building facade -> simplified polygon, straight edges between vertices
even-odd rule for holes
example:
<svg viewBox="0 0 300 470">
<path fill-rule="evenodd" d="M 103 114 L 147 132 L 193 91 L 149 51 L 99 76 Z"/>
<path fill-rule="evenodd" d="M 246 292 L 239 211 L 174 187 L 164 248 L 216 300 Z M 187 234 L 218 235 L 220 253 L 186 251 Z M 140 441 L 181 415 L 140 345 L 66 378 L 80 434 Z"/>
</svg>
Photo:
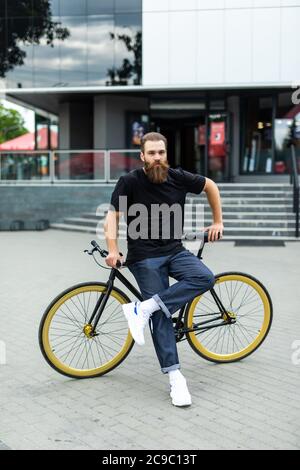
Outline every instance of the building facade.
<svg viewBox="0 0 300 470">
<path fill-rule="evenodd" d="M 49 131 L 53 125 L 58 129 L 58 148 L 63 151 L 49 157 L 49 172 L 44 168 L 42 177 L 49 176 L 53 156 L 52 170 L 56 179 L 106 180 L 98 177 L 107 161 L 105 151 L 113 149 L 119 157 L 109 159 L 109 174 L 120 175 L 139 164 L 138 151 L 141 134 L 148 131 L 161 131 L 168 139 L 168 156 L 171 166 L 179 165 L 188 170 L 201 173 L 219 182 L 289 181 L 290 167 L 290 137 L 294 139 L 299 162 L 300 158 L 300 60 L 298 48 L 298 35 L 300 20 L 300 0 L 48 0 L 31 0 L 20 2 L 13 0 L 1 0 L 0 22 L 1 40 L 1 87 L 3 97 L 33 107 L 40 127 L 46 126 Z M 5 165 L 10 157 L 6 153 L 2 158 L 2 179 L 5 174 Z M 47 148 L 51 150 L 50 137 Z"/>
</svg>

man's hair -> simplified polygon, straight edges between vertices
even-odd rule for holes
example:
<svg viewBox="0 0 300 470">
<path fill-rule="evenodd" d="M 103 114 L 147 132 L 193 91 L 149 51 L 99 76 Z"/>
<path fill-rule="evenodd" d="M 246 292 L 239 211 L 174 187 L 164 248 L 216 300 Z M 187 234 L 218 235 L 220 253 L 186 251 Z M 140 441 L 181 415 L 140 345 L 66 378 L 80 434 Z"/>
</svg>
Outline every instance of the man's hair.
<svg viewBox="0 0 300 470">
<path fill-rule="evenodd" d="M 141 150 L 144 154 L 145 144 L 148 141 L 154 142 L 157 141 L 163 141 L 165 145 L 166 151 L 167 149 L 167 141 L 166 137 L 159 133 L 155 132 L 149 132 L 142 137 L 141 142 Z"/>
</svg>

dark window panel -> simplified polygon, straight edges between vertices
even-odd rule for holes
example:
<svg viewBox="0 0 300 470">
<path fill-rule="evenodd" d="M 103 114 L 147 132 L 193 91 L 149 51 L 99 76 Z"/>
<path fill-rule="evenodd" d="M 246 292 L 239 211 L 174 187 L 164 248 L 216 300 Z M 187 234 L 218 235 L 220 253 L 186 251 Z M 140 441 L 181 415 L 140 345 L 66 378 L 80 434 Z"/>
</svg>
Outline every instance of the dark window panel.
<svg viewBox="0 0 300 470">
<path fill-rule="evenodd" d="M 35 67 L 34 72 L 34 87 L 36 88 L 47 87 L 57 87 L 62 85 L 61 82 L 60 72 L 59 69 L 55 70 L 50 70 L 49 68 Z"/>
<path fill-rule="evenodd" d="M 141 36 L 141 14 L 115 15 L 115 75 L 112 79 L 112 85 L 124 85 L 141 84 L 142 59 Z"/>
<path fill-rule="evenodd" d="M 101 84 L 105 84 L 105 81 L 114 65 L 114 40 L 112 36 L 114 29 L 114 20 L 113 16 L 107 15 L 97 16 L 92 16 L 88 17 L 88 38 L 87 42 L 88 46 L 88 66 L 89 80 L 97 81 L 100 80 Z"/>
<path fill-rule="evenodd" d="M 142 10 L 142 0 L 115 0 L 115 9 L 116 13 L 129 12 L 141 12 Z"/>
<path fill-rule="evenodd" d="M 6 36 L 6 24 L 5 20 L 0 18 L 0 71 L 1 71 L 0 75 L 2 76 L 5 68 L 6 56 L 7 49 Z"/>
<path fill-rule="evenodd" d="M 33 16 L 38 16 L 38 17 L 46 14 L 46 12 L 53 16 L 59 16 L 60 14 L 60 1 L 62 0 L 48 0 L 46 3 L 47 3 L 49 7 L 47 11 L 45 10 L 45 1 L 43 0 L 32 0 L 33 4 Z"/>
<path fill-rule="evenodd" d="M 97 72 L 89 72 L 88 75 L 88 85 L 91 86 L 106 86 L 108 81 L 107 70 L 105 69 L 101 70 L 101 69 Z"/>
<path fill-rule="evenodd" d="M 286 173 L 290 173 L 291 169 L 291 165 L 290 161 L 291 157 L 291 150 L 289 146 L 290 140 L 292 138 L 295 145 L 297 159 L 298 161 L 298 170 L 300 167 L 300 104 L 294 103 L 292 97 L 294 90 L 289 91 L 291 92 L 280 93 L 277 98 L 275 125 L 274 133 L 275 145 L 275 153 L 274 172 L 277 174 Z"/>
<path fill-rule="evenodd" d="M 242 158 L 242 173 L 272 173 L 272 115 L 273 106 L 272 101 L 272 97 L 266 97 L 250 96 L 244 99 L 243 109 L 244 129 L 244 146 Z"/>
<path fill-rule="evenodd" d="M 9 17 L 31 17 L 33 13 L 33 0 L 25 0 L 21 1 L 17 0 L 7 0 L 6 3 L 6 16 Z"/>
<path fill-rule="evenodd" d="M 60 15 L 63 16 L 82 16 L 86 15 L 87 9 L 87 7 L 86 0 L 60 0 Z"/>
<path fill-rule="evenodd" d="M 53 16 L 60 16 L 60 4 L 61 0 L 50 0 L 50 6 L 51 12 Z"/>
<path fill-rule="evenodd" d="M 87 13 L 88 15 L 92 15 L 113 14 L 114 12 L 114 0 L 87 0 Z"/>
<path fill-rule="evenodd" d="M 47 44 L 47 37 L 45 33 L 40 39 L 38 44 L 34 44 L 34 79 L 35 87 L 54 86 L 59 86 L 60 80 L 60 45 L 61 41 L 54 39 L 52 45 Z M 42 30 L 45 19 L 43 18 L 34 18 L 33 24 L 37 30 Z M 60 23 L 60 18 L 52 16 L 52 21 L 56 23 Z"/>
<path fill-rule="evenodd" d="M 6 0 L 0 0 L 0 17 L 5 17 L 6 15 Z"/>
<path fill-rule="evenodd" d="M 61 69 L 61 81 L 64 87 L 65 86 L 69 87 L 78 86 L 87 86 L 88 82 L 86 70 L 82 69 L 83 70 L 75 70 L 77 69 L 71 70 L 67 70 Z"/>
<path fill-rule="evenodd" d="M 67 28 L 71 35 L 64 41 L 60 41 L 60 64 L 61 70 L 78 71 L 82 71 L 82 73 L 87 73 L 87 17 L 76 17 L 61 17 L 62 25 Z"/>
<path fill-rule="evenodd" d="M 33 47 L 31 42 L 32 40 L 32 18 L 8 18 L 7 23 L 6 50 L 6 62 L 1 64 L 2 72 L 13 85 L 17 87 L 33 87 Z"/>
</svg>

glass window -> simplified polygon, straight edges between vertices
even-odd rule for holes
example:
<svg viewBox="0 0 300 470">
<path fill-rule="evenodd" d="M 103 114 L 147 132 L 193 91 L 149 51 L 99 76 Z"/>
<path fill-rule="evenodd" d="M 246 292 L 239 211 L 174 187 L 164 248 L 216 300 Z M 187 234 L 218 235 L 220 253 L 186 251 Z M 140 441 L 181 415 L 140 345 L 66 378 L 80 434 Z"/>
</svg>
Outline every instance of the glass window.
<svg viewBox="0 0 300 470">
<path fill-rule="evenodd" d="M 295 144 L 297 159 L 298 157 L 298 172 L 300 169 L 300 104 L 294 104 L 292 100 L 293 91 L 286 93 L 282 93 L 278 95 L 275 124 L 275 154 L 274 173 L 289 173 L 291 166 L 290 157 L 291 159 L 291 151 L 289 145 L 292 137 Z"/>
<path fill-rule="evenodd" d="M 100 0 L 102 1 L 96 0 L 87 0 L 87 14 L 90 15 L 114 14 L 114 1 L 112 0 Z"/>
<path fill-rule="evenodd" d="M 129 12 L 141 12 L 142 10 L 142 0 L 115 0 L 115 9 L 116 13 Z"/>
<path fill-rule="evenodd" d="M 0 76 L 3 77 L 5 76 L 7 68 L 7 57 L 6 36 L 5 20 L 0 18 Z"/>
<path fill-rule="evenodd" d="M 9 7 L 9 14 L 14 16 L 5 21 L 0 19 L 0 64 L 2 76 L 7 78 L 8 87 L 25 87 L 99 85 L 132 85 L 141 83 L 142 69 L 142 23 L 141 0 L 47 0 L 30 0 L 22 2 L 0 0 L 0 4 L 4 15 L 6 3 Z"/>
<path fill-rule="evenodd" d="M 60 52 L 61 80 L 65 86 L 87 85 L 87 17 L 61 17 L 62 25 L 67 28 L 70 34 L 66 40 L 60 42 Z"/>
<path fill-rule="evenodd" d="M 22 17 L 26 18 L 27 17 L 31 17 L 33 14 L 33 1 L 38 1 L 36 0 L 19 1 L 17 0 L 7 0 L 6 3 L 6 15 L 4 16 L 11 17 Z M 1 0 L 1 10 L 5 10 L 5 1 Z M 41 1 L 38 3 L 42 3 Z"/>
<path fill-rule="evenodd" d="M 53 40 L 52 46 L 48 44 L 48 40 L 46 36 L 46 30 L 44 29 L 45 21 L 44 17 L 36 17 L 34 20 L 34 27 L 36 31 L 41 31 L 42 35 L 37 46 L 37 44 L 33 45 L 34 83 L 34 87 L 43 87 L 58 86 L 60 82 L 60 66 L 59 53 L 60 41 L 56 39 Z M 59 20 L 56 16 L 51 19 L 55 22 Z"/>
<path fill-rule="evenodd" d="M 272 173 L 272 97 L 260 97 L 253 95 L 241 100 L 242 106 L 242 111 L 244 138 L 242 156 L 242 173 Z"/>
<path fill-rule="evenodd" d="M 87 10 L 86 0 L 60 0 L 60 15 L 63 16 L 82 16 L 86 15 L 86 8 Z"/>
<path fill-rule="evenodd" d="M 115 45 L 115 65 L 111 79 L 111 85 L 124 85 L 141 84 L 142 65 L 141 18 L 141 14 L 130 14 L 128 15 L 115 15 L 115 28 L 114 39 Z"/>
<path fill-rule="evenodd" d="M 32 17 L 28 18 L 8 18 L 7 25 L 8 30 L 6 46 L 6 63 L 1 65 L 6 70 L 7 85 L 14 88 L 29 87 L 33 87 L 33 47 L 31 43 L 32 39 Z"/>
<path fill-rule="evenodd" d="M 55 16 L 59 16 L 60 14 L 60 0 L 50 0 L 50 10 L 52 15 Z"/>
<path fill-rule="evenodd" d="M 114 29 L 114 20 L 113 16 L 107 15 L 100 16 L 92 16 L 88 17 L 87 44 L 87 49 L 88 79 L 89 85 L 105 85 L 111 70 L 113 69 L 114 63 L 114 42 L 111 35 L 113 35 Z"/>
<path fill-rule="evenodd" d="M 3 17 L 7 16 L 6 15 L 6 6 L 5 4 L 6 0 L 0 0 L 0 18 Z"/>
<path fill-rule="evenodd" d="M 46 2 L 42 0 L 32 0 L 32 5 L 33 11 L 32 15 L 35 16 L 40 17 L 47 14 L 49 15 L 58 16 L 60 15 L 60 0 L 49 0 Z M 16 1 L 11 3 L 26 3 L 24 2 L 17 2 L 17 0 Z M 48 4 L 46 9 L 46 3 Z"/>
</svg>

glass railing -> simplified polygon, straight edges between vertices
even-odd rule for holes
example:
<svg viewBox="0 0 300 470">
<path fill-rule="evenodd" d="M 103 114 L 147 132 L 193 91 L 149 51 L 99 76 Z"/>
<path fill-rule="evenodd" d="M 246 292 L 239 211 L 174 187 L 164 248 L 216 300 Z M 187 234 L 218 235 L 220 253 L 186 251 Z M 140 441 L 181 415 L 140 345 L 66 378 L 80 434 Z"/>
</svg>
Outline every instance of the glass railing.
<svg viewBox="0 0 300 470">
<path fill-rule="evenodd" d="M 105 182 L 106 178 L 105 167 L 105 161 L 106 151 L 92 151 L 90 150 L 82 151 L 58 151 L 54 152 L 54 178 L 55 180 L 67 182 L 68 181 L 94 181 Z"/>
<path fill-rule="evenodd" d="M 34 152 L 0 152 L 0 180 L 5 182 L 10 181 L 18 181 L 22 182 L 31 181 L 50 181 L 50 156 L 49 152 L 39 151 Z"/>
<path fill-rule="evenodd" d="M 45 183 L 57 184 L 68 183 L 106 183 L 115 182 L 121 175 L 125 174 L 134 169 L 142 166 L 139 150 L 133 150 L 124 149 L 120 150 L 66 150 L 44 151 L 10 151 L 0 152 L 0 183 L 5 184 L 20 183 L 24 184 Z"/>
<path fill-rule="evenodd" d="M 110 173 L 108 178 L 113 181 L 118 180 L 119 177 L 133 170 L 142 166 L 142 162 L 140 158 L 140 151 L 124 150 L 113 150 L 108 152 L 109 164 Z"/>
</svg>

